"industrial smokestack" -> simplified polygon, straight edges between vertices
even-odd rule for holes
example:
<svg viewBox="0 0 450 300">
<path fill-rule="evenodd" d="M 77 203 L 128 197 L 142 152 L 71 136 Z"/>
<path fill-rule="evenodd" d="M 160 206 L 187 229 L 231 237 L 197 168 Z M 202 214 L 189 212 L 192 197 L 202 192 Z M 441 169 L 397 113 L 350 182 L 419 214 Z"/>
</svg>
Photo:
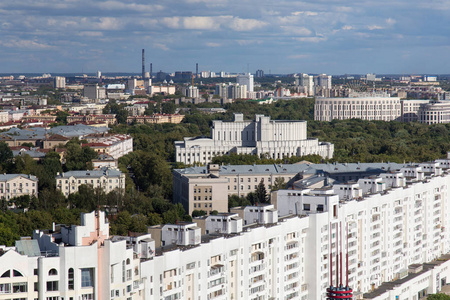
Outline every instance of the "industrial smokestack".
<svg viewBox="0 0 450 300">
<path fill-rule="evenodd" d="M 142 79 L 146 78 L 145 77 L 145 51 L 146 50 L 142 49 Z"/>
<path fill-rule="evenodd" d="M 150 77 L 151 79 L 153 75 L 152 72 L 152 63 L 150 63 Z"/>
<path fill-rule="evenodd" d="M 198 78 L 198 63 L 196 63 L 196 78 Z"/>
</svg>

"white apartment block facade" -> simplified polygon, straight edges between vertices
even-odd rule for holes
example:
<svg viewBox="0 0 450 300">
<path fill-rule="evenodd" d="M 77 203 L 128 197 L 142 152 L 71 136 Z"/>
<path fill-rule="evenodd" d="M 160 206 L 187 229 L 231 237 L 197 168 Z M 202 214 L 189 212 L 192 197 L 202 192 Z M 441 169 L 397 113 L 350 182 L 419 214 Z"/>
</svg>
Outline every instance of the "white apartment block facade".
<svg viewBox="0 0 450 300">
<path fill-rule="evenodd" d="M 242 85 L 246 85 L 247 87 L 247 91 L 249 92 L 253 92 L 254 90 L 254 78 L 252 74 L 248 73 L 244 74 L 241 74 L 237 75 L 236 79 L 236 83 L 237 83 L 242 86 Z"/>
<path fill-rule="evenodd" d="M 435 101 L 437 102 L 432 102 L 422 105 L 418 113 L 418 121 L 421 123 L 429 124 L 450 123 L 450 101 Z"/>
<path fill-rule="evenodd" d="M 38 197 L 38 180 L 36 176 L 23 174 L 0 174 L 0 199 L 2 198 L 8 200 L 17 197 L 25 195 L 34 196 Z"/>
<path fill-rule="evenodd" d="M 71 171 L 63 173 L 57 173 L 56 180 L 56 188 L 62 192 L 66 197 L 71 194 L 76 193 L 81 185 L 91 185 L 94 189 L 101 188 L 106 193 L 117 190 L 123 193 L 125 189 L 125 175 L 120 170 L 111 168 L 103 168 L 103 169 L 80 171 Z"/>
<path fill-rule="evenodd" d="M 314 107 L 314 119 L 318 121 L 330 121 L 336 119 L 341 120 L 352 119 L 373 120 L 392 121 L 401 119 L 401 105 L 400 98 L 396 97 L 390 97 L 386 94 L 369 94 L 365 95 L 357 94 L 352 95 L 347 98 L 317 98 Z"/>
<path fill-rule="evenodd" d="M 0 257 L 0 274 L 11 275 L 0 277 L 0 299 L 23 297 L 51 300 L 64 298 L 85 299 L 175 299 L 198 300 L 250 299 L 258 300 L 281 299 L 325 299 L 325 292 L 330 283 L 330 253 L 334 258 L 339 251 L 349 255 L 349 285 L 354 291 L 355 299 L 393 300 L 398 299 L 418 299 L 422 295 L 438 292 L 450 277 L 450 225 L 449 210 L 450 158 L 414 165 L 353 182 L 346 182 L 325 188 L 278 191 L 276 203 L 232 209 L 231 213 L 207 217 L 203 224 L 183 223 L 160 226 L 149 234 L 110 238 L 103 212 L 82 215 L 82 226 L 63 227 L 50 234 L 38 231 L 33 235 L 39 246 L 38 253 L 17 253 L 23 247 L 9 248 Z M 211 234 L 201 236 L 203 226 Z M 337 242 L 337 235 L 341 236 L 341 244 Z"/>
<path fill-rule="evenodd" d="M 117 159 L 133 151 L 133 139 L 131 135 L 121 134 L 108 134 L 94 134 L 86 136 L 85 138 L 88 142 L 87 146 L 88 146 L 96 151 L 100 154 L 107 154 L 111 156 L 115 159 Z"/>
<path fill-rule="evenodd" d="M 198 138 L 187 137 L 182 141 L 175 141 L 176 162 L 181 162 L 187 165 L 209 163 L 213 157 L 232 153 L 265 156 L 276 159 L 294 156 L 302 156 L 312 154 L 317 154 L 325 158 L 332 158 L 334 150 L 334 144 L 320 142 L 316 139 L 307 138 L 307 125 L 306 121 L 275 121 L 263 115 L 256 115 L 255 121 L 244 121 L 243 114 L 234 114 L 234 122 L 226 122 L 214 120 L 211 130 L 211 138 L 196 137 Z"/>
<path fill-rule="evenodd" d="M 401 100 L 401 118 L 402 122 L 414 122 L 419 121 L 419 113 L 424 105 L 429 104 L 431 100 Z"/>
</svg>

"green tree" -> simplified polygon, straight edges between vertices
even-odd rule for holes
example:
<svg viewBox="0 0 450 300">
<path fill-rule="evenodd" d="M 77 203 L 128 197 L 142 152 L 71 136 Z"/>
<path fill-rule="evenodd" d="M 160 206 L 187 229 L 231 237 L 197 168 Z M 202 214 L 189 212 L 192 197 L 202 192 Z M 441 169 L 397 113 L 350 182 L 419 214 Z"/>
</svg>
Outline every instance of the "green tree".
<svg viewBox="0 0 450 300">
<path fill-rule="evenodd" d="M 136 214 L 138 215 L 133 215 L 131 218 L 130 230 L 133 232 L 146 233 L 147 231 L 147 217 L 142 214 Z"/>
<path fill-rule="evenodd" d="M 164 102 L 162 105 L 161 109 L 162 113 L 167 114 L 174 114 L 176 110 L 176 105 L 172 102 Z"/>
<path fill-rule="evenodd" d="M 76 139 L 70 141 L 66 145 L 66 162 L 63 168 L 67 171 L 74 170 L 84 170 L 88 169 L 88 170 L 92 169 L 92 164 L 91 160 L 97 157 L 98 154 L 92 149 L 87 146 L 81 147 L 80 142 Z"/>
<path fill-rule="evenodd" d="M 283 177 L 277 177 L 275 180 L 273 185 L 271 191 L 276 191 L 282 189 L 286 189 L 286 185 L 285 181 Z"/>
<path fill-rule="evenodd" d="M 438 294 L 432 294 L 427 296 L 427 299 L 430 300 L 450 300 L 450 296 L 445 294 L 440 293 Z"/>
<path fill-rule="evenodd" d="M 203 210 L 193 210 L 192 215 L 193 218 L 207 215 L 207 212 Z"/>
<path fill-rule="evenodd" d="M 67 118 L 70 114 L 68 112 L 64 111 L 58 111 L 56 114 L 56 122 L 62 124 L 67 124 Z"/>
<path fill-rule="evenodd" d="M 4 142 L 0 142 L 0 163 L 3 171 L 7 169 L 13 158 L 13 154 L 11 150 L 8 145 Z"/>
<path fill-rule="evenodd" d="M 267 203 L 268 201 L 268 197 L 266 189 L 264 183 L 263 179 L 262 178 L 261 180 L 257 187 L 256 192 L 256 199 L 258 203 Z"/>
</svg>

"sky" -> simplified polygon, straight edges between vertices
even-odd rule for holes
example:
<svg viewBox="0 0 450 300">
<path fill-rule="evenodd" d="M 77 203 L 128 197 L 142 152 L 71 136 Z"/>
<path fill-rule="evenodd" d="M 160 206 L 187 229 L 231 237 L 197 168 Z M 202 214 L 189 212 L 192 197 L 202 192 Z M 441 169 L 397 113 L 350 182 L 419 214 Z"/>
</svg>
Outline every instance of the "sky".
<svg viewBox="0 0 450 300">
<path fill-rule="evenodd" d="M 450 74 L 450 0 L 384 0 L 372 1 L 317 0 L 305 2 L 294 0 L 112 0 L 100 1 L 90 0 L 0 0 L 0 73 L 65 73 L 92 73 L 98 70 L 104 72 L 141 72 L 141 49 L 146 49 L 146 71 L 153 62 L 153 72 L 195 71 L 195 64 L 199 63 L 199 71 L 253 72 L 260 68 L 267 74 L 309 73 L 346 74 Z"/>
</svg>

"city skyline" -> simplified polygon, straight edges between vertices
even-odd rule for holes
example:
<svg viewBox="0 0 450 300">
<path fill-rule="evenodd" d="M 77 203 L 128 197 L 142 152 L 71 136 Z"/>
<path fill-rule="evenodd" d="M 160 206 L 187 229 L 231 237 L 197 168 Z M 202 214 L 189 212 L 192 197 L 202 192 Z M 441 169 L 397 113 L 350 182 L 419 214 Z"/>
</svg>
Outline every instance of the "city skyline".
<svg viewBox="0 0 450 300">
<path fill-rule="evenodd" d="M 1 27 L 0 54 L 3 73 L 83 72 L 90 73 L 100 70 L 104 72 L 138 72 L 141 68 L 141 49 L 146 49 L 147 71 L 149 63 L 153 63 L 153 71 L 166 70 L 195 70 L 195 63 L 199 63 L 199 70 L 225 70 L 235 72 L 253 72 L 262 68 L 267 74 L 300 72 L 311 73 L 343 74 L 348 73 L 443 74 L 448 73 L 449 62 L 444 59 L 450 47 L 448 32 L 450 6 L 447 1 L 434 1 L 430 3 L 415 1 L 360 1 L 351 5 L 343 1 L 318 1 L 311 3 L 292 1 L 280 1 L 276 3 L 265 1 L 192 0 L 156 2 L 152 1 L 90 1 L 82 0 L 60 1 L 27 1 L 19 3 L 9 0 L 0 3 Z"/>
</svg>

